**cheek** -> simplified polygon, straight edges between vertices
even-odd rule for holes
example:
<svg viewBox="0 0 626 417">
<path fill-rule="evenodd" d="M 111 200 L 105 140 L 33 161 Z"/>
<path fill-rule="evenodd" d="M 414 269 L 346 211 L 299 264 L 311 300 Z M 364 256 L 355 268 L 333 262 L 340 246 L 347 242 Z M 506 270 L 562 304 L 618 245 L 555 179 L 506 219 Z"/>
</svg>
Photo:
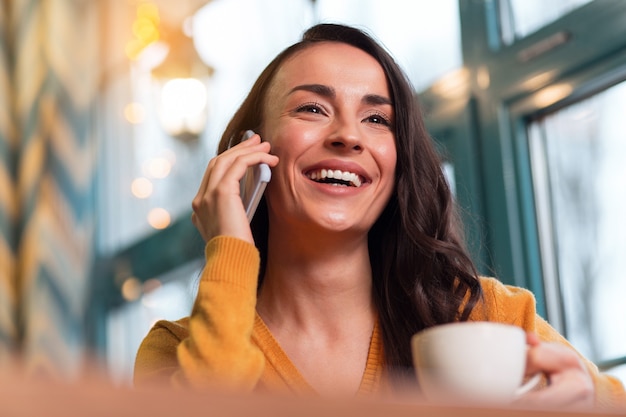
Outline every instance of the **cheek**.
<svg viewBox="0 0 626 417">
<path fill-rule="evenodd" d="M 278 125 L 270 134 L 271 138 L 269 140 L 272 146 L 271 153 L 277 155 L 283 161 L 295 159 L 318 141 L 318 136 L 315 131 L 306 128 L 297 124 L 286 124 L 284 125 Z"/>
<path fill-rule="evenodd" d="M 392 176 L 395 172 L 397 161 L 397 152 L 396 147 L 394 143 L 387 145 L 378 147 L 377 152 L 377 157 L 380 166 L 383 173 L 387 175 L 392 174 Z"/>
</svg>

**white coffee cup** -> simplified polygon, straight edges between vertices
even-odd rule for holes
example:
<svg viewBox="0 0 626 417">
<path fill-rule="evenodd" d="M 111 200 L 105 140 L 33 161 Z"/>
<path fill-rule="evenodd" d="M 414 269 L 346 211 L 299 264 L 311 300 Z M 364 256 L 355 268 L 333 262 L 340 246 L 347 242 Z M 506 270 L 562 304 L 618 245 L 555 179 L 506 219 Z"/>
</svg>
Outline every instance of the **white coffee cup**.
<svg viewBox="0 0 626 417">
<path fill-rule="evenodd" d="M 507 403 L 529 391 L 537 385 L 540 380 L 539 373 L 523 384 L 526 362 L 527 345 L 525 332 L 518 326 L 489 322 L 458 322 L 429 328 L 414 335 L 411 342 L 414 364 L 419 386 L 426 399 L 437 401 L 489 402 Z"/>
</svg>

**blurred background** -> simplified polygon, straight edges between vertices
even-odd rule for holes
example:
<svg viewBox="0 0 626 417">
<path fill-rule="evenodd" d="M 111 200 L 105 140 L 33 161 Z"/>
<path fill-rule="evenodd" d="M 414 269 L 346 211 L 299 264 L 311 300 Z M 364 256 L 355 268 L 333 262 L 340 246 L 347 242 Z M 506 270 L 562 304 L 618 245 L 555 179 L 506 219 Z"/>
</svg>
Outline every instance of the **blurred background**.
<svg viewBox="0 0 626 417">
<path fill-rule="evenodd" d="M 428 127 L 442 154 L 443 166 L 463 213 L 470 247 L 482 273 L 531 290 L 536 295 L 539 313 L 600 367 L 626 381 L 626 181 L 626 1 L 617 0 L 235 0 L 0 0 L 0 339 L 0 369 L 19 360 L 32 372 L 63 380 L 73 380 L 95 363 L 115 384 L 131 385 L 133 360 L 140 342 L 156 319 L 174 320 L 189 314 L 203 257 L 203 241 L 190 223 L 190 204 L 223 128 L 264 66 L 282 49 L 297 40 L 308 26 L 321 21 L 354 24 L 380 40 L 405 69 L 423 106 Z"/>
</svg>

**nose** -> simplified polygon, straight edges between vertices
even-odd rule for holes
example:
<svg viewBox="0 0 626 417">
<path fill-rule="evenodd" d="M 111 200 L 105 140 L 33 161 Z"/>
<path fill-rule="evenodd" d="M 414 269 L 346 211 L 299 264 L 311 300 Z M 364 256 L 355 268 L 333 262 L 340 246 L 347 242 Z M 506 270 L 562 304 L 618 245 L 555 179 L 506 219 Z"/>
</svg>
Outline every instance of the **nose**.
<svg viewBox="0 0 626 417">
<path fill-rule="evenodd" d="M 337 120 L 334 124 L 334 131 L 327 137 L 326 145 L 336 150 L 350 151 L 359 152 L 363 150 L 363 146 L 357 125 L 355 123 Z"/>
</svg>

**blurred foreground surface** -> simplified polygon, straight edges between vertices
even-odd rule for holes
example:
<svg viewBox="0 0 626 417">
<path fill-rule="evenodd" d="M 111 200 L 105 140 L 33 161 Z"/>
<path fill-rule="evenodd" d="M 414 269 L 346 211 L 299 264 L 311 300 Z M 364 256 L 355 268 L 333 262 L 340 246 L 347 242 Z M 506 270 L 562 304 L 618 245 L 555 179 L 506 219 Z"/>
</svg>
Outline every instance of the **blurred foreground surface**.
<svg viewBox="0 0 626 417">
<path fill-rule="evenodd" d="M 365 416 L 406 417 L 451 416 L 485 417 L 498 416 L 510 417 L 527 416 L 545 417 L 564 416 L 605 416 L 626 415 L 626 409 L 606 410 L 562 410 L 515 407 L 493 407 L 424 403 L 412 394 L 404 394 L 394 398 L 384 399 L 340 398 L 300 398 L 271 395 L 237 395 L 211 391 L 202 392 L 162 386 L 146 389 L 116 387 L 108 380 L 96 374 L 84 377 L 73 383 L 62 383 L 36 378 L 26 378 L 18 372 L 0 373 L 0 415 L 14 417 L 29 416 L 113 416 L 117 417 L 147 415 L 154 417 L 179 415 L 190 416 L 203 416 L 207 415 L 234 416 L 250 415 L 259 416 Z"/>
</svg>

